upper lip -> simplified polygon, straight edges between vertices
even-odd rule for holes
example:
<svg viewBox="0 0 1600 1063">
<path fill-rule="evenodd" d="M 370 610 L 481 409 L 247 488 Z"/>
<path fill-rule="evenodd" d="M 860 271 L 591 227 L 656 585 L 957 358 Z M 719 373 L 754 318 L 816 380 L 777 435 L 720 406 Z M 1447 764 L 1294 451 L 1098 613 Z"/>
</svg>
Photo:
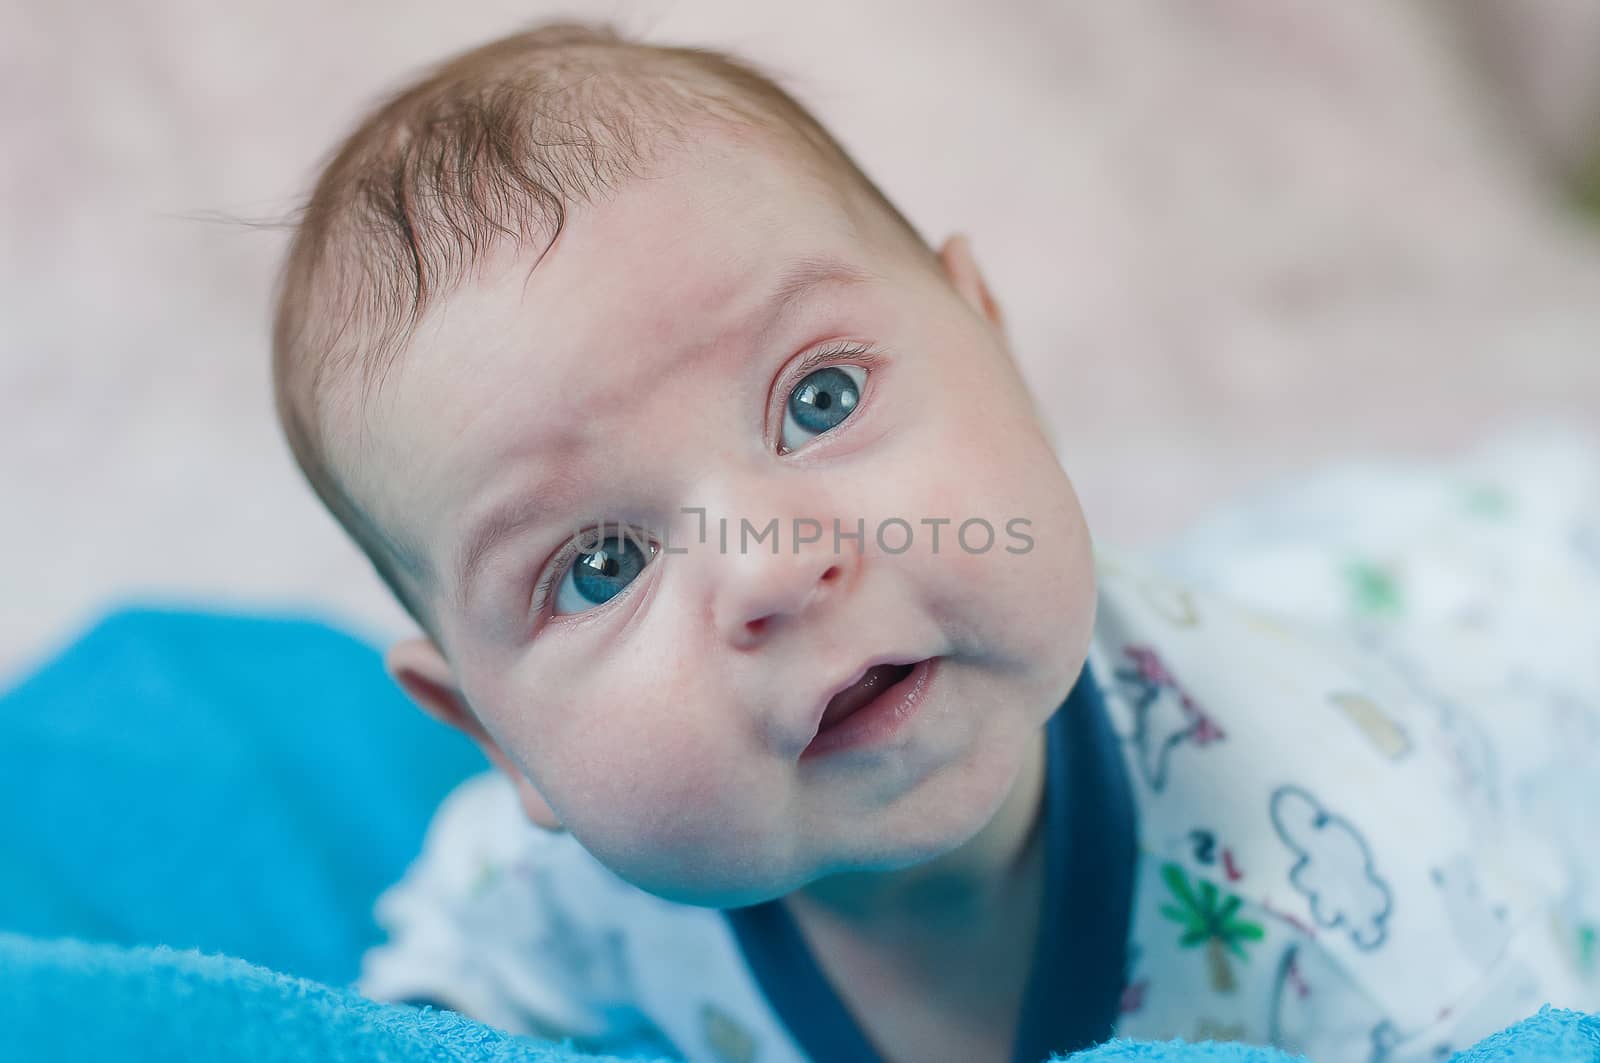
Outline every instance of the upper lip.
<svg viewBox="0 0 1600 1063">
<path fill-rule="evenodd" d="M 812 738 L 820 729 L 821 721 L 828 705 L 835 696 L 859 682 L 873 668 L 882 665 L 915 665 L 927 657 L 901 653 L 890 652 L 871 657 L 844 678 L 827 687 L 815 705 L 812 716 Z"/>
</svg>

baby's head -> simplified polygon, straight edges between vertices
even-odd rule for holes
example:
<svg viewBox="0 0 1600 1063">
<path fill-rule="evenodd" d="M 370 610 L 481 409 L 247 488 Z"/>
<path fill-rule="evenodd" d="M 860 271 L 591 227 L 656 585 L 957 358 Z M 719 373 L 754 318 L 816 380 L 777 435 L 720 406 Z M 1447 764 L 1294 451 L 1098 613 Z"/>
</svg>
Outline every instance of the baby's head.
<svg viewBox="0 0 1600 1063">
<path fill-rule="evenodd" d="M 1095 613 L 1091 552 L 1081 513 L 1010 354 L 995 304 L 960 238 L 934 253 L 824 130 L 784 93 L 748 67 L 715 53 L 628 43 L 607 29 L 555 24 L 458 56 L 369 117 L 329 163 L 309 202 L 283 274 L 273 345 L 278 411 L 301 469 L 425 633 L 389 649 L 388 670 L 422 708 L 468 733 L 517 784 L 528 816 L 548 829 L 563 827 L 621 877 L 673 901 L 723 907 L 757 903 L 837 871 L 900 869 L 956 848 L 996 815 L 1039 731 L 1069 690 L 1083 662 Z M 877 741 L 824 751 L 812 743 L 831 695 L 872 665 L 931 661 L 918 711 Z"/>
</svg>

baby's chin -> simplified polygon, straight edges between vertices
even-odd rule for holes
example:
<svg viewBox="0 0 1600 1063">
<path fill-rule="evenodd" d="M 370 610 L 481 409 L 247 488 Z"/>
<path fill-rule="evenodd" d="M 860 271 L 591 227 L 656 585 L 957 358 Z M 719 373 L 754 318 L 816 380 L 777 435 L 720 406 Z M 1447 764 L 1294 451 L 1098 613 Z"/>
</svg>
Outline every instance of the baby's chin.
<svg viewBox="0 0 1600 1063">
<path fill-rule="evenodd" d="M 815 863 L 793 850 L 799 839 L 788 841 L 756 833 L 754 825 L 729 826 L 715 832 L 701 831 L 701 837 L 645 838 L 605 830 L 601 836 L 585 835 L 582 824 L 568 824 L 573 836 L 609 871 L 634 887 L 673 903 L 710 908 L 733 908 L 763 903 L 802 887 L 819 873 Z M 741 829 L 749 835 L 743 843 L 738 838 Z M 694 828 L 684 827 L 685 835 Z"/>
<path fill-rule="evenodd" d="M 805 884 L 805 876 L 737 865 L 717 874 L 708 874 L 709 861 L 675 854 L 663 862 L 646 862 L 634 858 L 615 862 L 598 853 L 593 854 L 612 872 L 636 888 L 673 903 L 698 907 L 724 909 L 759 904 L 782 896 Z"/>
<path fill-rule="evenodd" d="M 831 839 L 836 846 L 855 846 L 857 851 L 767 852 L 759 841 L 745 846 L 680 846 L 649 853 L 641 846 L 590 844 L 574 829 L 574 835 L 609 871 L 636 888 L 676 904 L 721 909 L 743 907 L 778 899 L 831 875 L 900 871 L 928 862 L 957 848 L 981 830 L 998 810 L 1015 775 L 998 769 L 1016 766 L 1008 763 L 980 773 L 995 777 L 982 793 L 965 793 L 944 815 L 919 817 L 917 831 L 893 830 L 887 847 L 882 839 Z"/>
<path fill-rule="evenodd" d="M 683 905 L 719 909 L 737 908 L 760 904 L 787 896 L 825 876 L 823 872 L 777 876 L 768 873 L 752 876 L 740 873 L 730 874 L 714 880 L 701 875 L 695 880 L 646 876 L 639 878 L 628 875 L 620 875 L 633 886 L 664 900 Z M 892 870 L 880 867 L 871 870 Z M 613 867 L 613 872 L 621 874 Z"/>
</svg>

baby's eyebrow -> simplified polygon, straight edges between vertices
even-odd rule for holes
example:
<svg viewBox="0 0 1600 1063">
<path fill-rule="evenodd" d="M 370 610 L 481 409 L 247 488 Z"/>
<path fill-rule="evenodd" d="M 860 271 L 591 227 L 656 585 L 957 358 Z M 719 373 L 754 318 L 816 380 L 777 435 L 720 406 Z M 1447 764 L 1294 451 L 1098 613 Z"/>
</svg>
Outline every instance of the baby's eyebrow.
<svg viewBox="0 0 1600 1063">
<path fill-rule="evenodd" d="M 835 257 L 823 255 L 798 258 L 785 270 L 767 301 L 763 324 L 757 334 L 756 347 L 762 347 L 791 311 L 816 289 L 829 284 L 848 285 L 864 284 L 883 279 L 879 275 Z"/>
<path fill-rule="evenodd" d="M 531 494 L 520 493 L 510 496 L 505 502 L 491 510 L 476 524 L 464 540 L 453 570 L 456 574 L 456 609 L 463 612 L 472 596 L 473 583 L 484 563 L 501 543 L 513 533 L 538 519 L 539 515 L 550 511 L 555 503 L 554 492 L 542 487 Z"/>
<path fill-rule="evenodd" d="M 463 537 L 451 572 L 455 573 L 456 609 L 462 612 L 471 600 L 474 582 L 483 565 L 504 540 L 565 500 L 563 492 L 547 484 L 529 494 L 518 492 L 482 515 Z M 814 255 L 798 258 L 786 268 L 765 301 L 754 349 L 764 348 L 789 314 L 817 289 L 829 285 L 860 285 L 883 279 L 880 275 L 831 255 Z"/>
</svg>

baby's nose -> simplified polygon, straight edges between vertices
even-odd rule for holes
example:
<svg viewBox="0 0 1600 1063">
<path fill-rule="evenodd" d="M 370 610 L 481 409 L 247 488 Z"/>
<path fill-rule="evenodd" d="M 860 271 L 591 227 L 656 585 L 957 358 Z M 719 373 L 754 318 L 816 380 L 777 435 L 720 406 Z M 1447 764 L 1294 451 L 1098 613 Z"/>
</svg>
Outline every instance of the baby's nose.
<svg viewBox="0 0 1600 1063">
<path fill-rule="evenodd" d="M 764 642 L 777 627 L 787 625 L 809 613 L 823 610 L 847 582 L 851 565 L 843 556 L 810 545 L 797 554 L 784 552 L 728 556 L 718 586 L 716 610 L 720 634 L 726 643 L 741 650 L 753 649 Z"/>
<path fill-rule="evenodd" d="M 855 519 L 844 519 L 836 482 L 797 470 L 775 471 L 763 468 L 703 478 L 697 493 L 706 506 L 691 551 L 702 553 L 694 567 L 719 639 L 727 646 L 746 651 L 756 648 L 807 615 L 832 611 L 839 597 L 853 585 L 862 562 L 864 543 Z"/>
</svg>

